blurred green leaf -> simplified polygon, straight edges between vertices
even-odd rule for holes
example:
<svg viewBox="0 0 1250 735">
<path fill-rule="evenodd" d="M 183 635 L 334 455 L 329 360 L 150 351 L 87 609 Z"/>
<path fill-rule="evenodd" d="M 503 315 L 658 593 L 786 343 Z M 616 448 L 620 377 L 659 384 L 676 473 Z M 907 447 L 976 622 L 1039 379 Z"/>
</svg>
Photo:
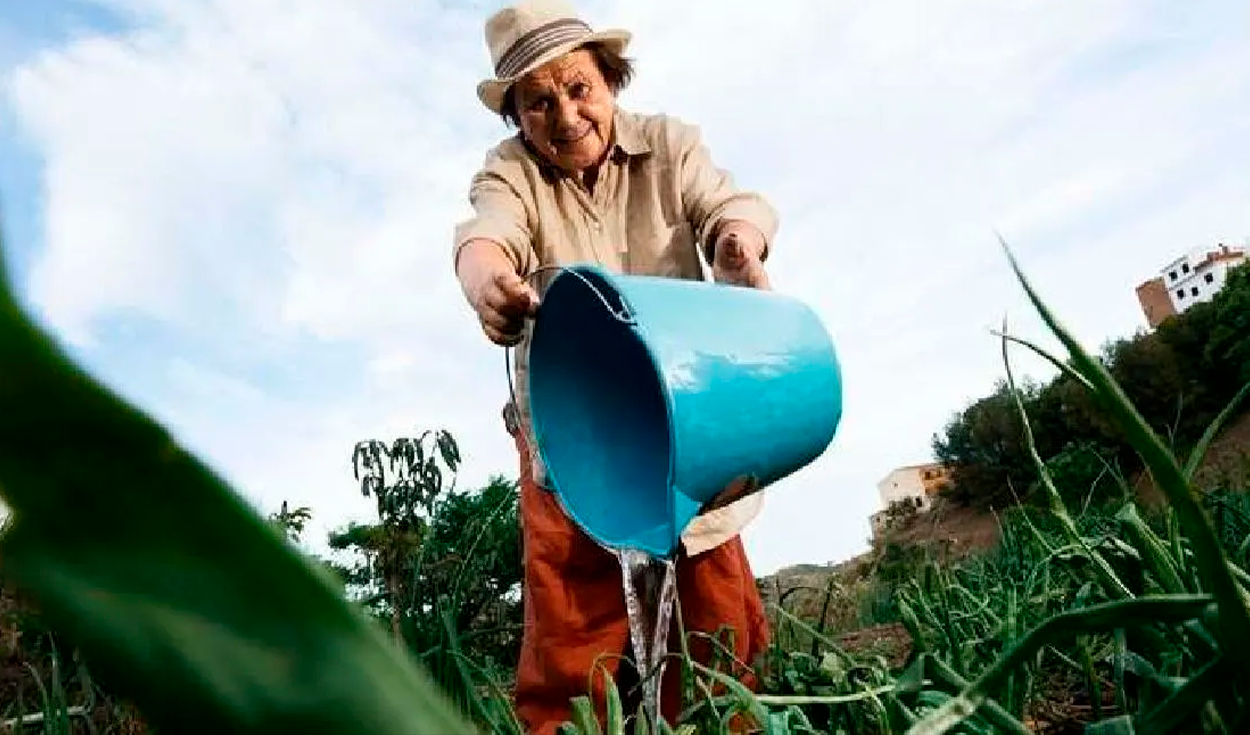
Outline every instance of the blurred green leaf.
<svg viewBox="0 0 1250 735">
<path fill-rule="evenodd" d="M 189 454 L 160 426 L 77 368 L 21 311 L 3 274 L 4 250 L 0 242 L 0 489 L 14 516 L 1 547 L 6 573 L 36 599 L 44 616 L 83 651 L 93 671 L 119 693 L 132 699 L 158 729 L 182 733 L 310 733 L 379 734 L 472 732 L 426 675 L 337 593 L 328 573 L 307 561 L 205 465 Z"/>
</svg>

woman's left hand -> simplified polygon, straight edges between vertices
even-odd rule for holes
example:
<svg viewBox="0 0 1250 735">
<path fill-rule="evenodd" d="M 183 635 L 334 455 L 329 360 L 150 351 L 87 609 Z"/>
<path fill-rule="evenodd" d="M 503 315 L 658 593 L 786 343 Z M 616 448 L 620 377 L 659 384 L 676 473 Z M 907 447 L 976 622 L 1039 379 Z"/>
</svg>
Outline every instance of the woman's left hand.
<svg viewBox="0 0 1250 735">
<path fill-rule="evenodd" d="M 767 290 L 771 288 L 768 276 L 762 261 L 765 245 L 763 234 L 754 226 L 742 221 L 730 221 L 721 226 L 716 236 L 714 251 L 713 274 L 716 282 Z"/>
</svg>

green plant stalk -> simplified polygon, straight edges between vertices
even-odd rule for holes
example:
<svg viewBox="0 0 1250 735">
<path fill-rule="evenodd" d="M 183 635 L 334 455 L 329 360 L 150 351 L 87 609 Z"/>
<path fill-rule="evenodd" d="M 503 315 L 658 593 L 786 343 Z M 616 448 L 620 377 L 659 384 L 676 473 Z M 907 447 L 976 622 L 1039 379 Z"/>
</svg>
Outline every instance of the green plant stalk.
<svg viewBox="0 0 1250 735">
<path fill-rule="evenodd" d="M 1238 392 L 1225 406 L 1222 410 L 1208 425 L 1199 441 L 1192 450 L 1184 468 L 1184 476 L 1192 483 L 1197 472 L 1212 443 L 1226 424 L 1236 416 L 1242 405 L 1250 396 L 1250 383 L 1246 383 Z"/>
<path fill-rule="evenodd" d="M 912 605 L 908 603 L 904 595 L 900 593 L 896 604 L 898 609 L 901 621 L 912 640 L 913 649 L 917 654 L 926 651 L 928 647 L 918 618 Z"/>
<path fill-rule="evenodd" d="M 1136 735 L 1132 717 L 1128 715 L 1120 715 L 1110 719 L 1087 724 L 1084 731 L 1084 735 Z"/>
<path fill-rule="evenodd" d="M 823 644 L 827 650 L 835 655 L 847 665 L 853 665 L 855 662 L 854 658 L 833 640 L 798 618 L 793 614 L 778 605 L 772 605 L 777 613 L 798 629 L 809 634 L 813 640 Z"/>
<path fill-rule="evenodd" d="M 623 713 L 622 703 L 619 691 L 607 668 L 596 664 L 596 669 L 602 671 L 605 679 L 605 727 L 607 735 L 624 735 L 625 719 Z M 645 708 L 640 704 L 639 711 L 645 713 Z M 657 712 L 656 718 L 661 717 Z M 648 718 L 644 716 L 644 721 Z"/>
<path fill-rule="evenodd" d="M 1166 510 L 1166 520 L 1169 549 L 1180 574 L 1185 578 L 1192 580 L 1198 577 L 1192 568 L 1189 559 L 1186 554 L 1186 548 L 1176 510 L 1173 506 L 1169 505 Z"/>
<path fill-rule="evenodd" d="M 916 662 L 921 670 L 911 677 L 912 682 L 930 679 L 939 689 L 920 691 L 920 695 L 938 693 L 945 697 L 944 704 L 954 701 L 954 695 L 970 686 L 968 681 L 961 676 L 940 659 L 932 654 L 926 654 Z M 997 702 L 988 698 L 984 703 L 982 717 L 1005 733 L 1012 735 L 1030 735 L 1029 731 L 1019 719 Z M 921 719 L 909 725 L 908 733 L 925 720 Z M 971 718 L 976 713 L 970 712 L 963 719 Z"/>
<path fill-rule="evenodd" d="M 1046 538 L 1036 526 L 1028 513 L 1021 513 L 1020 516 L 1034 539 L 1040 547 L 1053 554 L 1056 550 L 1047 538 Z M 1023 503 L 1019 503 L 1020 507 L 1024 507 Z M 1001 531 L 1002 527 L 1000 522 L 999 526 Z"/>
<path fill-rule="evenodd" d="M 823 636 L 826 628 L 829 609 L 833 594 L 836 585 L 834 576 L 831 576 L 827 582 L 823 598 L 819 620 L 816 628 L 819 634 Z M 810 652 L 813 657 L 816 657 L 819 648 L 817 639 L 813 637 L 810 648 Z"/>
<path fill-rule="evenodd" d="M 1019 637 L 1019 621 L 1017 591 L 1013 588 L 1009 588 L 1008 593 L 1006 619 L 1004 624 L 1005 642 L 1012 643 Z M 1014 717 L 1018 718 L 1022 716 L 1025 702 L 1016 671 L 1011 673 L 1007 678 L 1006 689 L 1006 708 Z"/>
<path fill-rule="evenodd" d="M 1250 611 L 1228 569 L 1228 562 L 1209 520 L 1198 502 L 1195 491 L 1179 465 L 1101 362 L 1092 358 L 1050 312 L 1023 273 L 1010 249 L 1000 240 L 1011 267 L 1029 299 L 1045 323 L 1067 348 L 1077 369 L 1096 387 L 1096 395 L 1138 452 L 1175 509 L 1197 557 L 1199 574 L 1205 588 L 1213 593 L 1221 611 L 1218 636 L 1229 651 L 1250 651 Z M 1237 664 L 1242 671 L 1250 670 L 1250 661 L 1242 659 Z"/>
<path fill-rule="evenodd" d="M 879 696 L 892 693 L 897 689 L 894 685 L 886 685 L 862 691 L 854 694 L 838 695 L 771 695 L 761 694 L 755 695 L 755 700 L 762 704 L 776 706 L 823 704 L 827 705 L 840 704 L 848 704 L 872 699 Z"/>
<path fill-rule="evenodd" d="M 498 704 L 505 705 L 506 725 L 494 724 L 492 730 L 492 735 L 524 735 L 524 728 L 510 702 L 508 695 L 495 677 L 491 676 L 484 668 L 464 654 L 458 652 L 453 654 L 463 667 L 475 669 L 486 680 L 486 684 Z"/>
<path fill-rule="evenodd" d="M 1049 362 L 1061 372 L 1075 380 L 1080 385 L 1092 391 L 1094 387 L 1091 382 L 1071 365 L 1060 360 L 1051 353 L 1030 340 L 1006 333 L 1004 324 L 1004 330 L 989 330 L 991 335 L 1024 347 L 1028 349 Z"/>
<path fill-rule="evenodd" d="M 465 561 L 459 569 L 454 581 L 451 593 L 453 599 L 459 599 L 460 587 L 464 574 L 464 570 L 468 568 L 468 561 L 472 559 L 476 553 L 478 545 L 485 536 L 495 518 L 514 501 L 513 496 L 507 495 L 495 506 L 481 524 L 475 537 L 465 554 Z"/>
<path fill-rule="evenodd" d="M 1134 504 L 1128 502 L 1117 512 L 1116 517 L 1131 536 L 1139 553 L 1143 556 L 1143 561 L 1167 594 L 1179 594 L 1195 592 L 1186 585 L 1180 576 L 1173 559 L 1165 548 L 1162 541 L 1145 523 Z"/>
<path fill-rule="evenodd" d="M 641 702 L 634 717 L 634 724 L 633 735 L 650 735 L 651 731 L 643 710 Z M 662 731 L 662 728 L 657 728 L 657 731 Z"/>
<path fill-rule="evenodd" d="M 1114 689 L 1117 708 L 1122 712 L 1129 712 L 1126 682 L 1126 671 L 1128 654 L 1127 637 L 1124 629 L 1120 628 L 1113 632 L 1114 647 L 1113 662 Z"/>
<path fill-rule="evenodd" d="M 1030 457 L 1038 471 L 1046 494 L 1050 511 L 1058 522 L 1069 542 L 1079 547 L 1098 571 L 1102 581 L 1110 592 L 1115 592 L 1125 598 L 1134 598 L 1133 594 L 1116 574 L 1104 557 L 1092 549 L 1080 534 L 1067 510 L 1044 462 L 1038 453 L 1028 416 L 1016 385 L 1007 352 L 1008 341 L 1003 339 L 1001 343 L 1002 355 L 1009 387 L 1019 415 Z M 1007 325 L 1004 319 L 1004 333 Z"/>
<path fill-rule="evenodd" d="M 1031 630 L 1014 646 L 1003 654 L 955 698 L 946 703 L 910 728 L 907 735 L 942 735 L 976 712 L 987 700 L 987 692 L 997 687 L 1005 677 L 1043 646 L 1051 644 L 1059 638 L 1094 633 L 1140 625 L 1170 622 L 1178 623 L 1200 615 L 1213 598 L 1209 595 L 1158 595 L 1095 605 L 1082 609 L 1056 614 Z"/>
<path fill-rule="evenodd" d="M 988 595 L 978 597 L 973 592 L 963 585 L 957 584 L 952 588 L 959 595 L 970 608 L 964 615 L 971 619 L 985 619 L 988 623 L 988 627 L 992 628 L 1000 626 L 1003 622 L 991 608 L 991 602 L 992 598 Z"/>
<path fill-rule="evenodd" d="M 925 578 L 930 589 L 936 598 L 936 607 L 935 613 L 936 626 L 946 639 L 955 670 L 962 673 L 967 672 L 960 643 L 963 638 L 957 630 L 951 614 L 951 606 L 947 592 L 949 585 L 942 571 L 937 566 L 936 561 L 931 560 L 926 563 Z"/>
<path fill-rule="evenodd" d="M 1081 653 L 1083 674 L 1085 678 L 1086 686 L 1092 707 L 1094 721 L 1102 720 L 1102 697 L 1100 684 L 1094 666 L 1094 661 L 1088 637 L 1083 636 L 1077 641 Z"/>
<path fill-rule="evenodd" d="M 595 714 L 593 704 L 588 696 L 583 695 L 575 698 L 571 701 L 572 718 L 571 722 L 563 724 L 560 729 L 562 733 L 567 732 L 578 733 L 582 735 L 603 735 L 599 721 Z"/>
<path fill-rule="evenodd" d="M 938 646 L 939 642 L 945 640 L 949 650 L 954 644 L 945 637 L 945 632 L 941 626 L 940 618 L 929 603 L 928 598 L 923 588 L 917 588 L 913 601 L 918 611 L 917 620 L 922 614 L 926 625 L 930 630 L 934 631 L 935 646 Z M 913 580 L 912 585 L 917 587 L 917 583 Z M 952 651 L 951 655 L 955 657 L 956 653 Z"/>
<path fill-rule="evenodd" d="M 723 673 L 709 668 L 697 662 L 692 660 L 691 665 L 707 677 L 720 683 L 734 696 L 738 705 L 737 709 L 750 715 L 759 726 L 766 726 L 770 720 L 767 710 L 757 698 L 755 694 L 738 680 Z M 733 713 L 732 709 L 723 716 L 728 719 Z"/>
<path fill-rule="evenodd" d="M 1048 591 L 1051 580 L 1049 575 L 1051 566 L 1057 559 L 1070 555 L 1084 555 L 1083 544 L 1075 543 L 1066 543 L 1065 545 L 1054 549 L 1046 554 L 1028 573 L 1027 588 L 1031 590 L 1039 587 Z M 1038 602 L 1037 597 L 1032 597 L 1033 601 Z M 1038 579 L 1038 575 L 1042 575 L 1044 579 Z"/>
<path fill-rule="evenodd" d="M 1166 735 L 1185 722 L 1194 722 L 1195 713 L 1202 709 L 1212 698 L 1212 694 L 1219 686 L 1221 677 L 1227 675 L 1226 661 L 1222 656 L 1209 662 L 1182 686 L 1174 691 L 1136 723 L 1137 735 Z"/>
<path fill-rule="evenodd" d="M 452 616 L 452 612 L 445 598 L 440 599 L 435 611 L 442 623 L 451 659 L 455 666 L 456 672 L 461 678 L 465 692 L 474 692 L 474 683 L 465 663 L 459 644 L 459 639 Z M 484 698 L 470 695 L 469 699 L 472 707 L 480 719 L 490 723 L 492 732 L 497 733 L 501 732 L 501 726 L 486 708 Z"/>
</svg>

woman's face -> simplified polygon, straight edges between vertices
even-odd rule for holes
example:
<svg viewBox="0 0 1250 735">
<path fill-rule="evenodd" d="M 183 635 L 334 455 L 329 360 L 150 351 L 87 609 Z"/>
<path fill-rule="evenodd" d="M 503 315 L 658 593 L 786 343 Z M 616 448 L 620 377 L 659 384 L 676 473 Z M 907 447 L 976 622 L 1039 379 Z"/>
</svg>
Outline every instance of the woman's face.
<svg viewBox="0 0 1250 735">
<path fill-rule="evenodd" d="M 607 151 L 611 137 L 615 98 L 590 51 L 579 49 L 531 72 L 517 82 L 515 93 L 521 131 L 539 153 L 554 165 L 569 173 L 579 173 L 599 163 Z"/>
</svg>

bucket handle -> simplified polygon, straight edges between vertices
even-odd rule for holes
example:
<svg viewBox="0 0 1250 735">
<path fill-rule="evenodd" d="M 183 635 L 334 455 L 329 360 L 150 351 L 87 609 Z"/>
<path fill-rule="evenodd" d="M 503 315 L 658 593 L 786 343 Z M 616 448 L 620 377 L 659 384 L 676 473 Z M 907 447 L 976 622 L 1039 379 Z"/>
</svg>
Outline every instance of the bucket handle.
<svg viewBox="0 0 1250 735">
<path fill-rule="evenodd" d="M 591 282 L 585 275 L 564 265 L 547 265 L 537 267 L 524 277 L 527 282 L 536 275 L 548 271 L 556 271 L 567 272 L 581 280 L 601 302 L 608 313 L 623 324 L 632 325 L 636 323 L 633 315 L 623 303 L 620 311 L 614 308 L 600 289 Z M 520 408 L 517 404 L 515 391 L 511 356 L 514 346 L 506 346 L 504 350 L 506 376 L 511 404 L 519 414 Z"/>
</svg>

